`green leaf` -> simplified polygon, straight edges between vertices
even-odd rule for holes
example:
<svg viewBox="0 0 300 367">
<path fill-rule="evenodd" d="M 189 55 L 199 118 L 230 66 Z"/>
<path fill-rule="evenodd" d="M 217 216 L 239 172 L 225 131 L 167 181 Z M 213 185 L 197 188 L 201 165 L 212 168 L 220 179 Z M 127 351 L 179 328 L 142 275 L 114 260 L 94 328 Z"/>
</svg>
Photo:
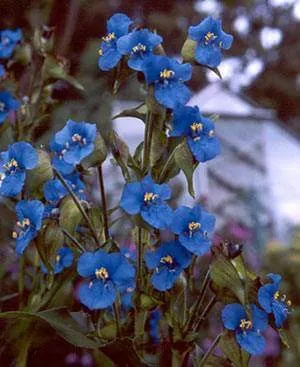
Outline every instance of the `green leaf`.
<svg viewBox="0 0 300 367">
<path fill-rule="evenodd" d="M 132 117 L 137 118 L 145 122 L 147 114 L 147 107 L 145 103 L 143 103 L 141 104 L 135 108 L 131 109 L 127 109 L 116 115 L 112 117 L 113 120 L 118 118 L 127 117 Z"/>
<path fill-rule="evenodd" d="M 290 346 L 289 337 L 286 331 L 287 330 L 280 328 L 282 329 L 278 329 L 278 333 L 281 341 L 284 346 L 288 348 L 290 348 Z"/>
<path fill-rule="evenodd" d="M 43 196 L 43 184 L 47 181 L 53 178 L 53 171 L 49 154 L 45 151 L 41 149 L 38 150 L 39 161 L 37 166 L 35 169 L 27 171 L 26 176 L 25 191 L 30 193 L 32 195 L 39 196 Z"/>
<path fill-rule="evenodd" d="M 68 197 L 64 198 L 60 206 L 60 212 L 59 223 L 62 228 L 65 229 L 72 234 L 75 234 L 76 230 L 77 227 L 82 219 L 82 215 L 80 211 L 74 202 L 72 198 L 68 196 Z"/>
<path fill-rule="evenodd" d="M 241 349 L 236 342 L 234 333 L 227 331 L 229 332 L 225 332 L 222 336 L 219 344 L 221 349 L 227 358 L 233 363 L 235 367 L 244 367 L 248 366 L 249 359 L 249 355 L 245 352 L 241 350 Z"/>
<path fill-rule="evenodd" d="M 175 148 L 176 150 L 174 154 L 175 160 L 177 165 L 184 173 L 186 177 L 188 185 L 188 190 L 190 194 L 193 198 L 195 198 L 195 194 L 193 184 L 193 174 L 195 170 L 196 166 L 194 163 L 194 160 L 192 155 L 187 145 L 186 141 L 184 141 L 181 143 Z"/>
<path fill-rule="evenodd" d="M 98 238 L 104 238 L 103 235 L 103 213 L 101 209 L 99 208 L 94 207 L 89 209 L 89 216 L 92 224 L 97 234 Z"/>
<path fill-rule="evenodd" d="M 237 270 L 235 266 L 233 265 L 231 260 L 227 258 L 220 252 L 216 254 L 211 267 L 211 278 L 217 287 L 222 289 L 231 291 L 239 300 L 242 304 L 246 304 L 246 295 L 245 288 L 242 275 L 245 273 L 242 269 Z M 218 295 L 221 296 L 222 294 L 221 290 Z M 222 298 L 219 300 L 224 301 Z M 227 294 L 228 297 L 228 291 Z"/>
<path fill-rule="evenodd" d="M 126 180 L 130 180 L 130 177 L 127 165 L 130 155 L 129 148 L 127 144 L 120 138 L 116 132 L 112 130 L 108 135 L 108 138 L 110 145 L 111 150 L 114 157 L 118 165 L 119 165 Z"/>
<path fill-rule="evenodd" d="M 64 308 L 57 309 L 52 309 L 45 311 L 35 313 L 29 312 L 20 311 L 16 311 L 0 313 L 0 319 L 24 319 L 41 322 L 45 322 L 54 329 L 55 329 L 60 336 L 68 342 L 73 345 L 77 347 L 84 348 L 98 348 L 101 346 L 100 342 L 89 338 L 82 332 L 81 328 L 68 311 Z"/>
<path fill-rule="evenodd" d="M 93 152 L 81 162 L 81 164 L 85 170 L 91 167 L 96 167 L 101 165 L 105 160 L 107 156 L 107 149 L 104 140 L 100 134 L 98 134 L 95 140 L 95 148 Z"/>
</svg>

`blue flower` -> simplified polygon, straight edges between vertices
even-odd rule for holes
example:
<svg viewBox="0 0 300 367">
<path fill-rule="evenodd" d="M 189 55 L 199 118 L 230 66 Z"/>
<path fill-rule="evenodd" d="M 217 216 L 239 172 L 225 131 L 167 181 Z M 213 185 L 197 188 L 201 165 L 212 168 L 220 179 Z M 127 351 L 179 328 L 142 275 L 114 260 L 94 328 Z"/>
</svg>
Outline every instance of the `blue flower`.
<svg viewBox="0 0 300 367">
<path fill-rule="evenodd" d="M 126 15 L 121 13 L 117 13 L 110 18 L 107 22 L 107 35 L 103 37 L 99 50 L 99 55 L 100 55 L 98 63 L 99 68 L 104 71 L 110 70 L 116 66 L 122 57 L 122 55 L 117 47 L 117 40 L 121 37 L 127 34 L 129 30 L 129 26 L 132 24 L 132 20 Z"/>
<path fill-rule="evenodd" d="M 157 46 L 162 42 L 162 38 L 158 35 L 149 31 L 148 29 L 144 29 L 140 30 L 135 30 L 127 35 L 120 38 L 117 42 L 117 47 L 119 52 L 123 55 L 129 55 L 128 65 L 133 69 L 138 71 L 142 71 L 142 66 L 145 60 L 148 56 L 152 54 L 153 49 Z"/>
<path fill-rule="evenodd" d="M 11 57 L 14 50 L 18 42 L 20 42 L 22 38 L 22 32 L 19 28 L 15 31 L 10 30 L 6 30 L 0 31 L 0 59 L 7 59 Z"/>
<path fill-rule="evenodd" d="M 113 304 L 115 300 L 117 292 L 121 293 L 133 285 L 135 274 L 135 270 L 131 264 L 119 253 L 111 253 L 109 254 L 100 249 L 94 253 L 90 252 L 84 253 L 79 259 L 77 269 L 79 274 L 83 277 L 89 279 L 89 281 L 82 284 L 79 290 L 79 297 L 81 302 L 91 310 L 107 308 Z"/>
<path fill-rule="evenodd" d="M 54 153 L 54 157 L 53 157 L 51 162 L 54 168 L 62 174 L 64 175 L 68 175 L 72 173 L 75 169 L 75 165 L 66 162 L 63 158 L 66 151 L 65 146 L 60 144 L 56 143 L 54 139 L 50 142 L 50 150 Z"/>
<path fill-rule="evenodd" d="M 94 141 L 96 137 L 96 131 L 97 133 L 96 125 L 84 122 L 77 122 L 70 120 L 68 120 L 65 127 L 57 133 L 55 135 L 54 139 L 56 144 L 64 146 L 64 149 L 60 152 L 63 156 L 62 159 L 67 163 L 73 165 L 80 163 L 82 159 L 86 157 L 92 153 L 94 149 Z"/>
<path fill-rule="evenodd" d="M 200 256 L 204 254 L 209 251 L 211 244 L 210 237 L 215 225 L 215 217 L 202 209 L 200 205 L 196 205 L 193 209 L 185 206 L 179 207 L 173 214 L 173 219 L 170 225 L 170 229 L 176 234 L 179 235 L 179 243 L 183 246 L 189 251 L 196 255 Z"/>
<path fill-rule="evenodd" d="M 258 301 L 260 305 L 267 313 L 271 313 L 274 315 L 276 327 L 281 328 L 284 322 L 287 318 L 289 312 L 289 308 L 291 305 L 291 301 L 286 299 L 286 295 L 282 295 L 279 291 L 281 280 L 281 276 L 277 274 L 271 274 L 268 274 L 268 278 L 273 282 L 263 286 L 259 289 L 258 294 Z"/>
<path fill-rule="evenodd" d="M 18 110 L 20 106 L 20 102 L 13 98 L 10 92 L 6 91 L 0 91 L 0 125 L 2 124 L 9 113 L 10 111 L 14 111 Z"/>
<path fill-rule="evenodd" d="M 44 184 L 44 195 L 46 200 L 50 203 L 55 206 L 67 195 L 70 193 L 63 185 L 60 180 L 56 179 L 51 179 Z M 74 192 L 81 200 L 85 199 L 84 188 L 85 190 L 85 185 L 80 179 L 78 174 L 73 174 L 69 176 L 65 176 L 65 179 Z"/>
<path fill-rule="evenodd" d="M 214 158 L 220 153 L 220 144 L 219 139 L 215 137 L 215 127 L 213 122 L 209 119 L 201 115 L 197 106 L 193 107 L 177 105 L 173 111 L 172 129 L 170 132 L 170 136 L 174 136 L 178 137 L 182 136 L 186 136 L 189 147 L 196 160 L 201 162 L 205 162 Z"/>
<path fill-rule="evenodd" d="M 168 108 L 173 108 L 177 103 L 184 104 L 190 99 L 191 93 L 188 87 L 183 83 L 191 78 L 192 68 L 190 64 L 181 64 L 174 59 L 164 56 L 158 56 L 152 55 L 147 58 L 143 64 L 142 70 L 145 76 L 147 84 L 150 85 L 154 84 L 155 93 L 155 97 L 159 103 Z"/>
<path fill-rule="evenodd" d="M 53 274 L 57 274 L 61 272 L 66 268 L 70 267 L 72 265 L 73 259 L 74 258 L 73 253 L 70 249 L 66 247 L 61 247 L 63 248 L 58 249 L 56 254 L 55 261 L 53 265 Z M 44 264 L 41 264 L 41 269 L 44 273 L 48 273 L 47 269 Z"/>
<path fill-rule="evenodd" d="M 155 270 L 151 278 L 151 282 L 155 289 L 162 291 L 168 290 L 172 287 L 184 268 L 188 267 L 191 261 L 192 257 L 191 253 L 182 247 L 178 241 L 171 242 L 165 243 L 152 252 L 147 252 L 145 255 L 145 259 L 147 267 L 151 270 Z"/>
<path fill-rule="evenodd" d="M 0 78 L 4 77 L 6 72 L 6 71 L 3 65 L 1 63 L 0 66 Z"/>
<path fill-rule="evenodd" d="M 222 311 L 222 319 L 224 326 L 226 329 L 234 331 L 237 343 L 247 352 L 252 355 L 260 355 L 264 352 L 266 345 L 265 338 L 260 334 L 268 327 L 268 317 L 266 313 L 253 304 L 251 306 L 251 310 L 252 316 L 250 320 L 243 306 L 239 304 L 235 303 L 234 304 L 230 304 L 224 307 Z"/>
<path fill-rule="evenodd" d="M 149 175 L 139 182 L 129 183 L 125 185 L 121 198 L 120 205 L 125 211 L 131 215 L 140 214 L 143 219 L 149 224 L 155 228 L 164 229 L 169 225 L 172 217 L 172 209 L 164 202 L 171 198 L 171 191 L 167 184 L 162 184 L 160 185 L 155 183 Z"/>
<path fill-rule="evenodd" d="M 189 38 L 197 42 L 197 47 L 195 53 L 195 58 L 200 64 L 208 66 L 212 68 L 217 67 L 221 63 L 222 57 L 222 49 L 228 49 L 231 47 L 233 40 L 233 36 L 224 32 L 221 25 L 221 20 L 215 20 L 210 16 L 209 16 L 196 26 L 190 26 L 188 32 Z"/>
<path fill-rule="evenodd" d="M 13 233 L 13 237 L 16 239 L 16 251 L 20 256 L 24 251 L 28 245 L 36 236 L 38 231 L 41 227 L 42 223 L 44 208 L 43 203 L 37 200 L 28 200 L 30 201 L 21 200 L 16 206 L 16 212 L 18 220 L 16 224 L 16 229 Z"/>
<path fill-rule="evenodd" d="M 26 175 L 25 171 L 33 169 L 37 166 L 38 162 L 38 155 L 36 151 L 29 143 L 23 142 L 18 142 L 9 146 L 8 151 L 0 153 L 0 195 L 12 197 L 15 196 L 21 192 L 25 181 Z"/>
</svg>

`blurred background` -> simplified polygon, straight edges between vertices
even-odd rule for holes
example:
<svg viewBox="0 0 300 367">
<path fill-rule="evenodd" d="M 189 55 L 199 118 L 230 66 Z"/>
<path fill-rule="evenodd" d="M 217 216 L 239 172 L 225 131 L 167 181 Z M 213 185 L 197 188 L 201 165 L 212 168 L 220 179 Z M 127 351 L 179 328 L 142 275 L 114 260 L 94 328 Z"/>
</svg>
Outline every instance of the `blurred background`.
<svg viewBox="0 0 300 367">
<path fill-rule="evenodd" d="M 210 71 L 196 67 L 190 86 L 195 93 L 189 104 L 198 106 L 204 115 L 218 115 L 217 133 L 222 143 L 222 153 L 216 160 L 200 166 L 195 175 L 195 186 L 198 200 L 217 216 L 217 230 L 216 241 L 220 237 L 243 244 L 249 261 L 258 271 L 280 273 L 285 276 L 284 288 L 296 307 L 292 317 L 290 348 L 280 352 L 279 343 L 274 334 L 263 363 L 268 366 L 300 366 L 300 314 L 296 306 L 300 304 L 300 75 L 300 0 L 217 1 L 213 0 L 150 0 L 1 0 L 0 11 L 0 29 L 21 27 L 25 40 L 30 40 L 35 29 L 44 25 L 55 28 L 55 52 L 69 60 L 72 74 L 85 86 L 85 92 L 79 92 L 66 82 L 57 82 L 52 94 L 53 111 L 36 136 L 36 143 L 46 143 L 53 132 L 61 128 L 68 118 L 96 122 L 104 137 L 112 126 L 111 116 L 126 108 L 137 106 L 143 97 L 142 91 L 135 77 L 131 77 L 122 87 L 117 97 L 112 94 L 114 72 L 104 73 L 99 71 L 97 64 L 100 39 L 106 32 L 106 19 L 116 12 L 123 12 L 133 18 L 137 24 L 154 29 L 164 38 L 164 47 L 169 55 L 178 56 L 189 26 L 197 24 L 207 15 L 222 18 L 224 31 L 234 35 L 233 47 L 227 52 L 219 69 L 223 77 L 222 82 Z M 127 142 L 133 151 L 142 139 L 143 126 L 137 119 L 115 119 L 114 127 Z M 121 175 L 108 160 L 105 175 L 110 187 L 109 200 L 111 205 L 118 201 L 122 184 Z M 9 242 L 12 221 L 6 220 L 8 213 L 2 204 L 0 217 L 1 243 Z M 184 178 L 171 182 L 181 204 L 189 205 L 193 202 L 185 193 L 186 189 Z M 94 361 L 87 355 L 74 354 L 61 365 L 92 365 Z M 1 273 L 5 272 L 5 260 L 1 265 Z"/>
</svg>

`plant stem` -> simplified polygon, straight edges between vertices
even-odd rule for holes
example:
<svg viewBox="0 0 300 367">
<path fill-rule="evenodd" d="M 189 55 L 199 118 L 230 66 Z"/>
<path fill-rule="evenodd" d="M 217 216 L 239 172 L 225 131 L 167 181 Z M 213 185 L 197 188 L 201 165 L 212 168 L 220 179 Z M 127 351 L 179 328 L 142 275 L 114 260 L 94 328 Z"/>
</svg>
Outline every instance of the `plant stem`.
<svg viewBox="0 0 300 367">
<path fill-rule="evenodd" d="M 25 266 L 25 259 L 24 255 L 20 258 L 19 265 L 19 272 L 18 283 L 19 301 L 19 309 L 22 309 L 23 307 L 23 302 L 24 284 Z"/>
<path fill-rule="evenodd" d="M 212 344 L 203 357 L 200 362 L 198 366 L 199 367 L 204 367 L 205 365 L 205 363 L 216 347 L 220 340 L 222 336 L 222 333 L 215 338 L 215 339 Z"/>
<path fill-rule="evenodd" d="M 166 172 L 167 174 L 168 167 L 172 162 L 174 159 L 176 151 L 176 147 L 170 154 L 160 174 L 158 181 L 159 183 L 163 183 L 163 182 L 165 178 Z"/>
<path fill-rule="evenodd" d="M 109 235 L 108 216 L 107 207 L 105 191 L 103 176 L 102 166 L 100 165 L 97 170 L 98 170 L 98 174 L 100 191 L 102 204 L 103 212 L 104 230 L 104 234 L 105 242 L 108 241 L 108 240 L 110 236 Z"/>
<path fill-rule="evenodd" d="M 151 142 L 152 128 L 152 112 L 149 110 L 148 109 L 147 116 L 147 117 L 145 125 L 144 142 L 143 157 L 143 170 L 148 170 L 148 167 L 150 159 Z"/>
<path fill-rule="evenodd" d="M 53 169 L 57 177 L 70 194 L 74 202 L 81 213 L 91 231 L 93 237 L 95 241 L 99 247 L 101 246 L 99 242 L 97 234 L 87 214 L 80 201 L 72 189 L 61 174 L 54 167 Z"/>
<path fill-rule="evenodd" d="M 197 322 L 193 328 L 194 331 L 197 331 L 199 328 L 201 324 L 205 319 L 207 315 L 216 302 L 216 296 L 214 295 L 211 299 L 202 313 L 199 317 L 198 321 Z"/>
<path fill-rule="evenodd" d="M 186 333 L 192 327 L 195 322 L 202 307 L 203 302 L 205 294 L 205 292 L 209 283 L 210 277 L 210 269 L 209 267 L 205 276 L 202 286 L 200 290 L 199 296 L 197 302 L 195 306 L 192 314 L 186 326 L 185 331 Z"/>
<path fill-rule="evenodd" d="M 117 301 L 113 304 L 113 308 L 116 322 L 117 333 L 117 337 L 121 337 L 121 330 L 120 319 L 119 308 L 117 302 Z"/>
<path fill-rule="evenodd" d="M 137 264 L 138 265 L 137 270 L 137 289 L 138 295 L 141 291 L 142 287 L 142 281 L 143 263 L 143 254 L 142 235 L 142 229 L 140 228 L 138 228 L 138 239 Z"/>
<path fill-rule="evenodd" d="M 81 253 L 85 252 L 85 248 L 80 244 L 78 240 L 69 233 L 66 229 L 62 228 L 62 231 L 72 242 Z"/>
</svg>

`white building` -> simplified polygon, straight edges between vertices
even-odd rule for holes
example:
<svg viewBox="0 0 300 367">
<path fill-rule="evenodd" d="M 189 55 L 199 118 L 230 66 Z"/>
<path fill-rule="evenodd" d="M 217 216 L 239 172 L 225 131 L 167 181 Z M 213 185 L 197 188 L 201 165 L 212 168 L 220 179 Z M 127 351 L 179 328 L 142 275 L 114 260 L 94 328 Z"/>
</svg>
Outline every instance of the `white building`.
<svg viewBox="0 0 300 367">
<path fill-rule="evenodd" d="M 217 225 L 219 229 L 231 219 L 239 221 L 251 227 L 253 219 L 249 210 L 249 200 L 253 192 L 258 200 L 255 205 L 254 210 L 260 223 L 267 225 L 272 223 L 276 236 L 280 239 L 285 239 L 285 232 L 289 225 L 300 224 L 300 142 L 288 132 L 276 119 L 273 111 L 259 107 L 244 97 L 231 92 L 219 83 L 214 83 L 193 96 L 188 105 L 198 105 L 202 114 L 209 116 L 215 114 L 219 115 L 216 125 L 217 136 L 221 139 L 222 147 L 221 155 L 213 160 L 199 166 L 195 174 L 194 182 L 198 201 L 202 197 L 206 197 L 209 209 L 217 214 Z M 140 120 L 133 118 L 121 118 L 114 121 L 114 128 L 119 134 L 130 146 L 132 152 L 143 139 L 144 125 Z M 114 114 L 126 109 L 136 107 L 140 102 L 122 102 L 116 102 L 114 109 Z M 186 194 L 180 198 L 179 204 L 192 205 L 196 202 L 189 196 L 186 189 Z M 116 176 L 112 182 L 111 191 L 118 186 L 118 180 Z M 107 174 L 111 174 L 111 170 L 107 170 Z"/>
</svg>

